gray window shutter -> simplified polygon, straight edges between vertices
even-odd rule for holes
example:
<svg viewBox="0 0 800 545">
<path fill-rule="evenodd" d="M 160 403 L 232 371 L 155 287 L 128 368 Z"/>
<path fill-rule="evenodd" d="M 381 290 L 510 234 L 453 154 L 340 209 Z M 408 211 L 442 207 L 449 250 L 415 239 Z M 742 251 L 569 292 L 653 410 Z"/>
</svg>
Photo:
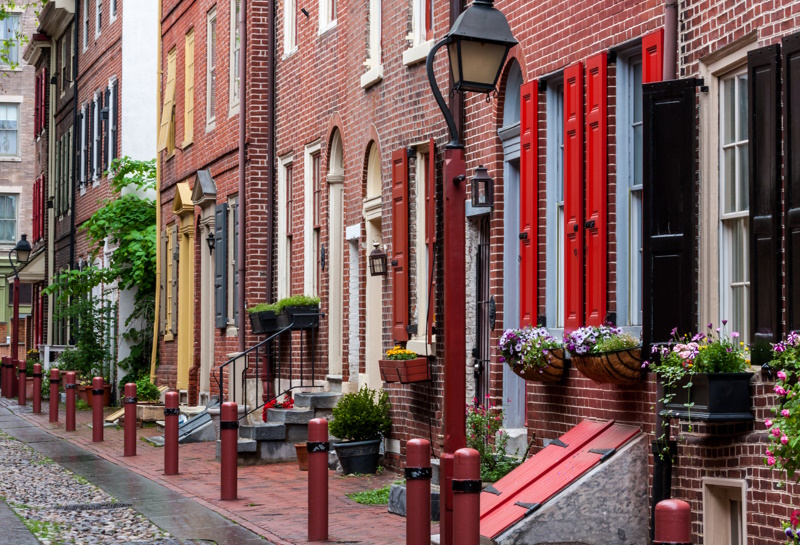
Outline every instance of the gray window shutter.
<svg viewBox="0 0 800 545">
<path fill-rule="evenodd" d="M 238 210 L 239 204 L 237 199 L 237 203 L 233 207 L 233 246 L 232 250 L 233 258 L 233 282 L 234 286 L 233 297 L 234 297 L 233 308 L 234 322 L 236 327 L 239 327 L 239 304 L 238 304 L 240 295 L 239 290 L 238 263 L 238 245 L 239 235 Z"/>
<path fill-rule="evenodd" d="M 217 328 L 222 328 L 227 326 L 227 302 L 226 298 L 227 292 L 227 230 L 228 208 L 227 203 L 216 205 L 215 212 L 215 239 L 214 260 L 215 264 L 214 279 L 215 307 L 215 324 Z"/>
<path fill-rule="evenodd" d="M 111 133 L 111 160 L 118 158 L 118 152 L 117 123 L 119 108 L 119 81 L 112 87 L 113 105 L 113 111 L 110 119 Z"/>
<path fill-rule="evenodd" d="M 160 292 L 160 316 L 159 323 L 160 333 L 163 335 L 166 331 L 166 304 L 167 296 L 166 292 L 167 282 L 166 273 L 167 269 L 166 264 L 170 256 L 167 255 L 167 235 L 167 231 L 161 231 L 161 259 Z"/>
<path fill-rule="evenodd" d="M 109 88 L 106 88 L 104 94 L 104 107 L 108 109 L 108 119 L 103 124 L 104 129 L 103 134 L 104 138 L 103 171 L 108 170 L 109 165 L 110 133 L 111 113 L 110 108 L 111 100 Z"/>
<path fill-rule="evenodd" d="M 179 255 L 179 249 L 177 225 L 173 225 L 171 236 L 173 237 L 172 268 L 172 276 L 171 280 L 172 298 L 171 307 L 172 305 L 171 328 L 173 335 L 177 335 L 178 294 L 178 277 Z"/>
</svg>

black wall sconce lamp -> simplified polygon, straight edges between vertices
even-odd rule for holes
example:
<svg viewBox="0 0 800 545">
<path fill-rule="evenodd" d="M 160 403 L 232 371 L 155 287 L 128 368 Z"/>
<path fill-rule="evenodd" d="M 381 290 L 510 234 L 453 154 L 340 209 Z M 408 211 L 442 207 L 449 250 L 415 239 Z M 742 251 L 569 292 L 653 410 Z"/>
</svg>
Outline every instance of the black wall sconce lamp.
<svg viewBox="0 0 800 545">
<path fill-rule="evenodd" d="M 206 240 L 209 250 L 210 254 L 213 254 L 215 247 L 215 237 L 213 232 L 209 232 L 208 237 L 207 235 Z"/>
<path fill-rule="evenodd" d="M 388 274 L 387 259 L 386 253 L 381 249 L 378 241 L 374 241 L 373 244 L 374 250 L 370 253 L 369 260 L 370 272 L 371 276 L 384 276 Z"/>
<path fill-rule="evenodd" d="M 494 180 L 488 175 L 488 171 L 482 164 L 476 168 L 475 175 L 471 180 L 471 187 L 472 205 L 475 207 L 493 207 Z"/>
</svg>

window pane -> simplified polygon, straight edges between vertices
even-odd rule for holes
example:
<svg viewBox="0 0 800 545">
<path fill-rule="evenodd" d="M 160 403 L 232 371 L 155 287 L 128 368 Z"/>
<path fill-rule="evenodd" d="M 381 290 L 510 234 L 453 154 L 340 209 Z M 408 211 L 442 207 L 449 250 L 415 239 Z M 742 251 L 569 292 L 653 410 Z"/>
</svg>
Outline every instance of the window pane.
<svg viewBox="0 0 800 545">
<path fill-rule="evenodd" d="M 749 180 L 748 169 L 749 165 L 748 160 L 748 145 L 743 145 L 738 147 L 737 146 L 738 162 L 738 210 L 743 211 L 749 209 Z"/>
<path fill-rule="evenodd" d="M 731 256 L 732 260 L 731 267 L 731 282 L 742 282 L 744 279 L 744 266 L 743 253 L 745 241 L 743 240 L 744 236 L 742 225 L 740 221 L 735 221 L 733 224 L 731 246 Z"/>
<path fill-rule="evenodd" d="M 737 78 L 738 86 L 738 141 L 748 140 L 748 101 L 747 80 L 747 76 L 746 74 Z"/>
<path fill-rule="evenodd" d="M 735 148 L 728 148 L 723 150 L 723 171 L 722 176 L 724 192 L 724 212 L 728 213 L 736 210 L 736 193 L 735 176 L 736 172 L 735 165 Z"/>
<path fill-rule="evenodd" d="M 643 171 L 643 126 L 641 123 L 633 127 L 633 169 L 634 167 L 632 183 L 637 186 L 642 183 Z"/>
<path fill-rule="evenodd" d="M 634 64 L 632 74 L 633 79 L 632 84 L 633 103 L 634 107 L 633 112 L 633 123 L 638 123 L 642 121 L 642 65 L 641 62 Z"/>
<path fill-rule="evenodd" d="M 556 308 L 556 327 L 563 327 L 564 323 L 564 238 L 564 212 L 563 203 L 557 206 L 557 283 Z"/>
<path fill-rule="evenodd" d="M 641 305 L 642 253 L 642 190 L 637 190 L 630 193 L 629 248 L 629 276 L 628 280 L 629 290 L 629 325 L 641 325 Z"/>
<path fill-rule="evenodd" d="M 723 144 L 727 144 L 733 142 L 734 136 L 735 108 L 736 104 L 735 99 L 735 83 L 733 79 L 728 79 L 723 82 L 723 110 L 721 115 L 722 135 Z"/>
</svg>

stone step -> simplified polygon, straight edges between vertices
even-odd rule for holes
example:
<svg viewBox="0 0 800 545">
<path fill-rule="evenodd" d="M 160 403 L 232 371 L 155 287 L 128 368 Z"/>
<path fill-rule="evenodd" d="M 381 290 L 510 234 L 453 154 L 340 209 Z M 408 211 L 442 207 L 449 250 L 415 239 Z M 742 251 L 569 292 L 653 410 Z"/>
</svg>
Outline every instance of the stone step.
<svg viewBox="0 0 800 545">
<path fill-rule="evenodd" d="M 388 512 L 406 517 L 406 485 L 393 484 L 390 489 L 390 493 L 388 507 Z M 439 486 L 431 485 L 431 521 L 439 521 L 440 512 L 439 497 Z"/>
<path fill-rule="evenodd" d="M 268 409 L 267 421 L 270 423 L 301 424 L 307 424 L 311 419 L 315 418 L 315 410 L 307 408 L 287 409 L 271 409 Z"/>
<path fill-rule="evenodd" d="M 341 397 L 341 394 L 336 392 L 299 392 L 294 395 L 294 402 L 295 408 L 327 409 L 331 409 L 335 407 Z"/>
<path fill-rule="evenodd" d="M 247 453 L 256 453 L 258 448 L 258 442 L 252 439 L 239 438 L 237 442 L 237 453 L 241 455 Z M 217 460 L 221 456 L 221 441 L 217 439 L 216 444 L 216 454 Z"/>
<path fill-rule="evenodd" d="M 239 429 L 239 437 L 259 441 L 282 441 L 286 439 L 286 425 L 282 423 L 272 422 L 255 425 L 241 425 Z"/>
<path fill-rule="evenodd" d="M 343 375 L 326 375 L 327 386 L 327 390 L 333 393 L 341 393 L 342 389 Z"/>
</svg>

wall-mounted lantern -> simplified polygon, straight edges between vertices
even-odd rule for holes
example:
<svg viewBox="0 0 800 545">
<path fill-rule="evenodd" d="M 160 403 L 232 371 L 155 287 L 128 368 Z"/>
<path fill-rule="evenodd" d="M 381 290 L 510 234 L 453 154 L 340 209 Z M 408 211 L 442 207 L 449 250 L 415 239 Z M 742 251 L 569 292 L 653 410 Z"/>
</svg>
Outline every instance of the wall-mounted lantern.
<svg viewBox="0 0 800 545">
<path fill-rule="evenodd" d="M 384 276 L 388 274 L 387 261 L 387 255 L 380 247 L 379 242 L 375 241 L 373 243 L 374 250 L 369 255 L 370 276 Z"/>
<path fill-rule="evenodd" d="M 488 175 L 488 171 L 482 164 L 476 168 L 475 175 L 471 180 L 471 194 L 473 207 L 493 207 L 494 187 L 494 180 Z"/>
<path fill-rule="evenodd" d="M 215 247 L 215 237 L 213 232 L 209 232 L 208 237 L 207 235 L 206 240 L 209 250 L 210 254 L 213 254 Z"/>
</svg>

